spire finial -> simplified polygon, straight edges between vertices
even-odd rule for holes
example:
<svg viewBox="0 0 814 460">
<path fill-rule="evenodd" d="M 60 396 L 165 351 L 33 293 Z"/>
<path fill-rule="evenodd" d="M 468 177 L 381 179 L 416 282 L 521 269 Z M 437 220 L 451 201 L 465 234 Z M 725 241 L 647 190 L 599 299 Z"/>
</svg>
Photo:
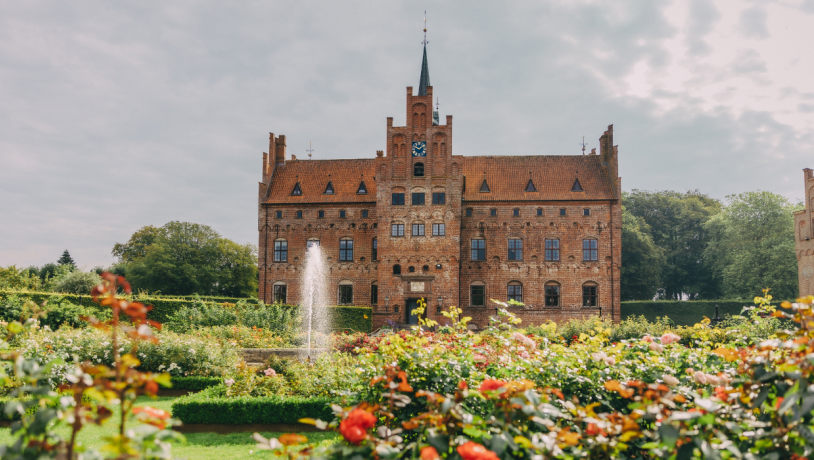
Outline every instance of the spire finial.
<svg viewBox="0 0 814 460">
<path fill-rule="evenodd" d="M 309 148 L 305 150 L 308 152 L 308 155 L 310 161 L 312 158 L 312 152 L 315 150 L 311 148 L 311 142 L 309 139 Z"/>
<path fill-rule="evenodd" d="M 585 155 L 586 147 L 585 140 L 585 136 L 583 136 L 582 139 L 582 154 Z"/>
<path fill-rule="evenodd" d="M 425 47 L 428 42 L 426 38 L 427 29 L 426 22 L 426 11 L 425 9 L 424 16 L 424 30 L 423 28 L 424 35 L 424 39 L 422 43 Z"/>
</svg>

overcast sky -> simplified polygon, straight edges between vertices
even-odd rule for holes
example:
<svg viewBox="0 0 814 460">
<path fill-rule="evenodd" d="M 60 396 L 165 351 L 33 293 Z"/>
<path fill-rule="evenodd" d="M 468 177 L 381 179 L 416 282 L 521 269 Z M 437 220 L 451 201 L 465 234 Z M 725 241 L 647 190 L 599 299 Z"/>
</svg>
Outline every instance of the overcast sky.
<svg viewBox="0 0 814 460">
<path fill-rule="evenodd" d="M 269 132 L 287 135 L 288 152 L 305 159 L 310 139 L 315 159 L 370 158 L 385 148 L 387 115 L 404 125 L 405 86 L 419 86 L 424 8 L 428 10 L 429 70 L 442 115 L 454 115 L 454 155 L 580 154 L 581 138 L 592 148 L 609 123 L 614 125 L 623 189 L 698 189 L 715 197 L 759 189 L 782 194 L 794 201 L 802 200 L 802 167 L 814 167 L 814 1 L 637 1 L 417 2 L 413 1 L 101 2 L 73 1 L 0 2 L 0 266 L 54 263 L 66 247 L 80 266 L 110 265 L 112 244 L 126 241 L 137 228 L 178 220 L 207 224 L 232 241 L 257 244 L 257 188 Z"/>
</svg>

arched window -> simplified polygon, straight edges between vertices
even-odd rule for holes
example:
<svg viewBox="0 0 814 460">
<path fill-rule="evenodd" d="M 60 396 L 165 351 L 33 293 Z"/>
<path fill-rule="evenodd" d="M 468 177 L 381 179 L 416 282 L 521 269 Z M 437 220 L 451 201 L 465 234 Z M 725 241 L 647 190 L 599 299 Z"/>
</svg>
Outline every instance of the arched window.
<svg viewBox="0 0 814 460">
<path fill-rule="evenodd" d="M 583 261 L 597 261 L 598 258 L 597 241 L 596 239 L 583 239 Z"/>
<path fill-rule="evenodd" d="M 397 264 L 393 266 L 393 274 L 396 275 L 400 275 L 401 273 L 401 266 L 398 264 Z"/>
<path fill-rule="evenodd" d="M 272 302 L 278 304 L 285 304 L 287 301 L 287 285 L 283 282 L 275 282 L 273 286 L 273 297 Z"/>
<path fill-rule="evenodd" d="M 484 282 L 478 281 L 474 281 L 470 286 L 470 306 L 485 306 L 485 300 L 486 294 L 485 289 L 486 287 Z"/>
<path fill-rule="evenodd" d="M 342 238 L 340 241 L 340 250 L 339 261 L 346 262 L 353 261 L 353 240 L 350 238 Z"/>
<path fill-rule="evenodd" d="M 339 282 L 339 290 L 338 303 L 341 305 L 353 305 L 353 285 L 351 281 L 347 280 L 343 280 Z"/>
<path fill-rule="evenodd" d="M 518 302 L 523 302 L 522 287 L 522 283 L 515 281 L 513 281 L 508 284 L 507 289 L 507 296 L 508 300 L 514 300 Z"/>
<path fill-rule="evenodd" d="M 545 285 L 545 307 L 556 307 L 560 305 L 560 287 L 559 283 L 553 282 L 547 282 Z"/>
<path fill-rule="evenodd" d="M 522 240 L 518 238 L 510 238 L 508 241 L 508 260 L 523 260 Z"/>
<path fill-rule="evenodd" d="M 583 303 L 583 307 L 597 307 L 598 291 L 598 287 L 597 283 L 593 282 L 587 282 L 582 285 Z"/>
<path fill-rule="evenodd" d="M 414 164 L 414 176 L 417 177 L 423 177 L 424 175 L 424 164 L 420 162 Z"/>
<path fill-rule="evenodd" d="M 376 306 L 378 302 L 378 287 L 377 282 L 373 282 L 371 285 L 371 306 Z"/>
<path fill-rule="evenodd" d="M 371 259 L 371 260 L 375 261 L 378 259 L 377 248 L 377 238 L 373 238 L 372 242 Z"/>
<path fill-rule="evenodd" d="M 283 239 L 279 239 L 274 241 L 274 245 L 273 262 L 287 262 L 288 258 L 288 250 L 287 241 Z"/>
</svg>

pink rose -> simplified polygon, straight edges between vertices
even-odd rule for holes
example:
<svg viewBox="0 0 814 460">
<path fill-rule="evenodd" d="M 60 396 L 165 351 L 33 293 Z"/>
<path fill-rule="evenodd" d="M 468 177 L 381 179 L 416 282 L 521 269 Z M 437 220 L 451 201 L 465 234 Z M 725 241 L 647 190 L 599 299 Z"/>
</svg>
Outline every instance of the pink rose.
<svg viewBox="0 0 814 460">
<path fill-rule="evenodd" d="M 708 374 L 705 375 L 707 384 L 709 384 L 715 386 L 719 386 L 723 383 L 721 379 L 718 377 L 714 375 Z"/>
<path fill-rule="evenodd" d="M 664 351 L 664 349 L 662 345 L 654 342 L 652 343 L 650 343 L 649 348 L 651 351 L 656 351 L 654 352 L 660 353 Z"/>
<path fill-rule="evenodd" d="M 264 371 L 265 376 L 270 377 L 272 377 L 277 375 L 274 369 L 270 368 L 269 368 L 265 370 Z"/>
<path fill-rule="evenodd" d="M 653 342 L 653 340 L 652 336 L 648 335 L 644 337 L 641 339 L 645 342 Z"/>
<path fill-rule="evenodd" d="M 226 379 L 225 382 L 224 382 L 227 387 L 231 387 L 235 382 L 235 380 L 230 378 L 231 379 Z"/>
<path fill-rule="evenodd" d="M 473 357 L 474 362 L 479 363 L 483 363 L 487 361 L 487 357 L 479 353 L 475 353 Z"/>
<path fill-rule="evenodd" d="M 664 374 L 662 377 L 664 383 L 671 387 L 673 387 L 679 384 L 680 383 L 678 379 L 677 378 L 673 376 L 668 374 Z"/>
<path fill-rule="evenodd" d="M 612 366 L 616 364 L 615 358 L 611 357 L 606 357 L 605 356 L 604 361 L 608 366 Z"/>
<path fill-rule="evenodd" d="M 523 350 L 522 353 L 520 353 L 521 358 L 525 359 L 529 359 L 530 358 L 530 354 L 525 350 Z"/>
<path fill-rule="evenodd" d="M 680 337 L 678 335 L 669 332 L 664 334 L 661 338 L 661 343 L 665 345 L 678 342 L 680 341 Z"/>
<path fill-rule="evenodd" d="M 700 371 L 696 371 L 693 375 L 694 380 L 698 383 L 701 384 L 707 384 L 707 375 Z"/>
</svg>

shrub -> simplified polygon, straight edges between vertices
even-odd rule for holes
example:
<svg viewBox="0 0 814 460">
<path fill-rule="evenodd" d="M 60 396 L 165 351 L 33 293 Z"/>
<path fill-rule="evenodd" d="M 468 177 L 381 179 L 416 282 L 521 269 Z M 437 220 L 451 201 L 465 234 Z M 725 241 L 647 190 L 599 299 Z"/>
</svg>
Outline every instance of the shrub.
<svg viewBox="0 0 814 460">
<path fill-rule="evenodd" d="M 176 390 L 201 391 L 207 388 L 219 385 L 223 383 L 223 378 L 219 377 L 203 376 L 175 376 L 171 378 L 171 389 Z"/>
<path fill-rule="evenodd" d="M 283 337 L 272 331 L 252 328 L 245 326 L 215 326 L 193 330 L 188 334 L 207 340 L 213 340 L 218 341 L 221 345 L 242 348 L 290 348 L 294 346 L 290 337 Z"/>
<path fill-rule="evenodd" d="M 176 399 L 172 406 L 172 415 L 186 424 L 229 424 L 233 425 L 248 424 L 297 424 L 301 418 L 317 418 L 328 419 L 331 415 L 331 410 L 329 406 L 334 400 L 325 397 L 309 398 L 293 396 L 246 397 L 224 398 L 217 395 L 224 393 L 225 389 L 222 385 L 217 387 L 212 387 L 198 393 Z"/>
<path fill-rule="evenodd" d="M 111 314 L 109 309 L 102 309 L 77 305 L 66 300 L 61 296 L 52 296 L 40 309 L 46 314 L 39 319 L 39 324 L 55 330 L 65 325 L 76 328 L 85 327 L 88 323 L 80 318 L 83 316 L 94 316 L 101 320 L 109 319 Z M 31 309 L 26 306 L 27 297 L 23 295 L 11 295 L 0 299 L 0 319 L 6 322 L 18 320 L 23 317 L 29 317 L 32 313 Z"/>
<path fill-rule="evenodd" d="M 676 325 L 691 326 L 702 321 L 705 316 L 711 319 L 715 314 L 715 306 L 719 305 L 719 314 L 722 318 L 727 314 L 731 316 L 740 315 L 744 306 L 752 305 L 747 301 L 734 301 L 723 300 L 719 301 L 637 301 L 621 302 L 621 318 L 644 316 L 651 322 L 655 322 L 660 317 L 669 317 Z"/>
<path fill-rule="evenodd" d="M 87 294 L 97 285 L 101 283 L 101 278 L 96 272 L 86 272 L 76 269 L 65 273 L 61 273 L 49 283 L 53 291 L 61 293 L 82 294 Z"/>
</svg>

